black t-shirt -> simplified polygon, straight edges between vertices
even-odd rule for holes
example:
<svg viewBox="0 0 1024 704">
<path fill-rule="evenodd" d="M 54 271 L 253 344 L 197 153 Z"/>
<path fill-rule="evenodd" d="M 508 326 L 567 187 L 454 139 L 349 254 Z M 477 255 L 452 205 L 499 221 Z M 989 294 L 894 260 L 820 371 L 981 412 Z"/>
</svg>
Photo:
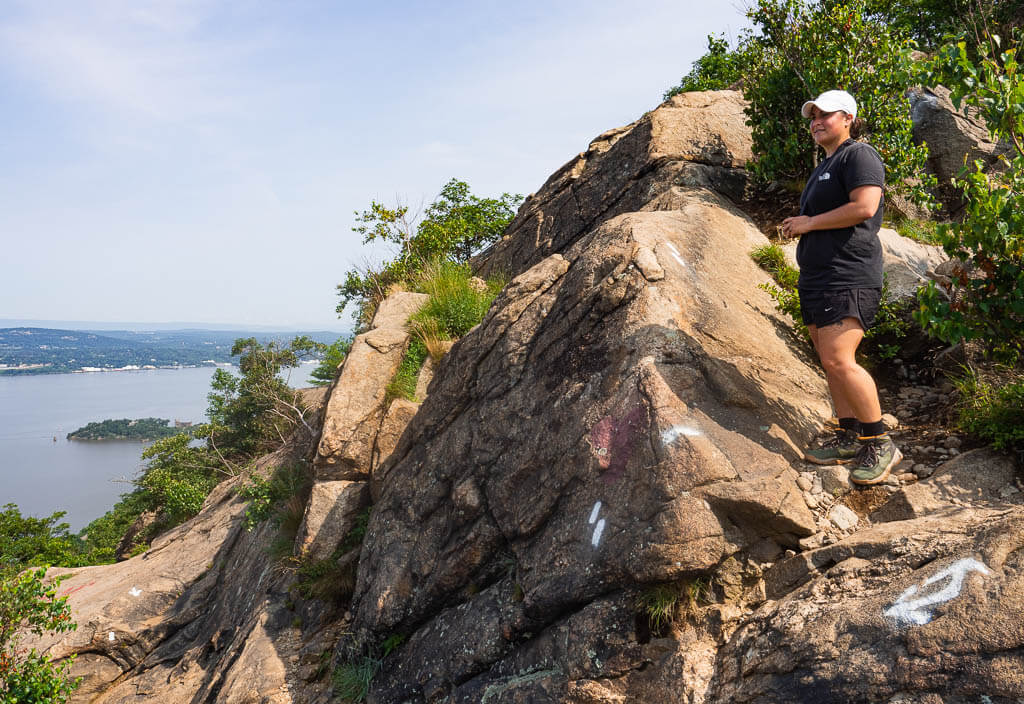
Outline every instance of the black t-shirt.
<svg viewBox="0 0 1024 704">
<path fill-rule="evenodd" d="M 800 269 L 799 288 L 813 290 L 881 287 L 883 274 L 881 245 L 877 235 L 883 218 L 883 202 L 874 216 L 854 226 L 836 229 L 810 231 L 800 236 L 796 256 Z M 849 193 L 855 188 L 867 185 L 884 186 L 884 166 L 878 153 L 868 144 L 847 140 L 831 156 L 820 163 L 811 174 L 801 196 L 799 214 L 811 216 L 827 212 L 850 202 Z"/>
</svg>

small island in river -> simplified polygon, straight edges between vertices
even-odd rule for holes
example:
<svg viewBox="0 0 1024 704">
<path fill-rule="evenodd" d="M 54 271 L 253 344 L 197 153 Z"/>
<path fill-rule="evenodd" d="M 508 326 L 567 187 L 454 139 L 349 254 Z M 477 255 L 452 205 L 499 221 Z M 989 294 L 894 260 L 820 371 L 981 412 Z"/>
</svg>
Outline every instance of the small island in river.
<svg viewBox="0 0 1024 704">
<path fill-rule="evenodd" d="M 155 440 L 171 436 L 185 431 L 192 423 L 175 422 L 174 426 L 169 425 L 170 421 L 166 419 L 154 418 L 132 419 L 109 419 L 99 422 L 93 422 L 66 435 L 68 440 L 88 440 L 92 441 L 109 440 L 131 440 L 142 441 Z"/>
</svg>

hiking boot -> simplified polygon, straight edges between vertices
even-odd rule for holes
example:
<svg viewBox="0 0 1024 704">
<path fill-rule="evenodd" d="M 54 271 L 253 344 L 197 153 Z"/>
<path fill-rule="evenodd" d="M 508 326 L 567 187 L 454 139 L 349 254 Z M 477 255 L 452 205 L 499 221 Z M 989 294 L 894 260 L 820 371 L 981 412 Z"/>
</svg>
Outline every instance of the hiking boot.
<svg viewBox="0 0 1024 704">
<path fill-rule="evenodd" d="M 858 434 L 853 431 L 840 428 L 835 431 L 833 436 L 822 443 L 819 449 L 804 450 L 804 460 L 821 465 L 827 465 L 844 464 L 852 461 L 860 448 L 858 441 Z"/>
<path fill-rule="evenodd" d="M 873 485 L 883 482 L 888 476 L 891 470 L 903 458 L 901 453 L 888 435 L 859 438 L 861 446 L 850 469 L 850 482 L 861 485 Z"/>
</svg>

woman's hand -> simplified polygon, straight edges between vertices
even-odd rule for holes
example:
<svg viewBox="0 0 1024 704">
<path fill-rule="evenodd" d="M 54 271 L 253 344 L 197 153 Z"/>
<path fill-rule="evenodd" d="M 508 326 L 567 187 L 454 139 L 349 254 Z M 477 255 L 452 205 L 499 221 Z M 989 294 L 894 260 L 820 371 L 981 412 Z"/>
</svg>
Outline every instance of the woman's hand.
<svg viewBox="0 0 1024 704">
<path fill-rule="evenodd" d="M 782 225 L 782 232 L 785 237 L 792 237 L 801 235 L 812 230 L 812 217 L 801 215 L 784 219 Z"/>
</svg>

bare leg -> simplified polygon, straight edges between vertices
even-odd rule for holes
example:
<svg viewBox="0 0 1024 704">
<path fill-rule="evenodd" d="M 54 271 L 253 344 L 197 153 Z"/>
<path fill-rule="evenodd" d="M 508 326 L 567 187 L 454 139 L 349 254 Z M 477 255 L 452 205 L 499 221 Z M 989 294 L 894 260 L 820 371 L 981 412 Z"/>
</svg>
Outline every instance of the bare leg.
<svg viewBox="0 0 1024 704">
<path fill-rule="evenodd" d="M 822 327 L 808 326 L 815 347 L 825 370 L 837 417 L 855 417 L 863 423 L 877 422 L 882 416 L 876 385 L 868 372 L 856 363 L 855 354 L 864 332 L 856 318 L 844 318 L 840 322 Z"/>
</svg>

